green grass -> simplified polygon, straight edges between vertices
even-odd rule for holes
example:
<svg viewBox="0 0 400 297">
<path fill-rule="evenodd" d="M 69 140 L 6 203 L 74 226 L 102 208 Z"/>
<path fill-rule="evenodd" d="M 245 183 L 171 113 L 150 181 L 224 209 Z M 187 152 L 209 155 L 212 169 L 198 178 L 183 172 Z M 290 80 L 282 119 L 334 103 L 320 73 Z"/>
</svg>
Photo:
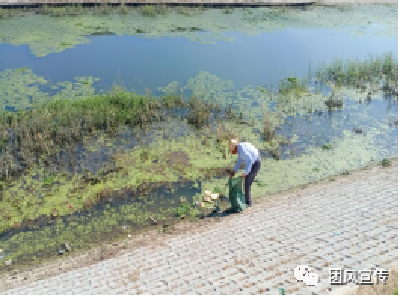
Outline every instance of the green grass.
<svg viewBox="0 0 400 297">
<path fill-rule="evenodd" d="M 392 294 L 394 295 L 398 295 L 398 290 L 397 290 Z"/>
</svg>

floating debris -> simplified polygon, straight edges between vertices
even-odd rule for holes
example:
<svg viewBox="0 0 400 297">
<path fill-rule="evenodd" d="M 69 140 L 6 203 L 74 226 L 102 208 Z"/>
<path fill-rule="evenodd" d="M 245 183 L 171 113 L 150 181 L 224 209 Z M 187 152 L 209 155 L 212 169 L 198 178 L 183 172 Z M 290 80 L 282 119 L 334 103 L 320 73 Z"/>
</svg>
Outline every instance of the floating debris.
<svg viewBox="0 0 400 297">
<path fill-rule="evenodd" d="M 215 193 L 211 194 L 211 197 L 210 197 L 212 201 L 216 201 L 219 197 L 219 194 L 216 194 Z"/>
<path fill-rule="evenodd" d="M 212 202 L 211 197 L 206 196 L 202 199 L 206 202 Z"/>
<path fill-rule="evenodd" d="M 69 252 L 71 249 L 71 247 L 68 242 L 65 242 L 64 244 L 67 251 Z"/>
<path fill-rule="evenodd" d="M 153 224 L 157 225 L 157 220 L 156 220 L 150 216 L 149 215 L 149 219 L 152 223 Z"/>
</svg>

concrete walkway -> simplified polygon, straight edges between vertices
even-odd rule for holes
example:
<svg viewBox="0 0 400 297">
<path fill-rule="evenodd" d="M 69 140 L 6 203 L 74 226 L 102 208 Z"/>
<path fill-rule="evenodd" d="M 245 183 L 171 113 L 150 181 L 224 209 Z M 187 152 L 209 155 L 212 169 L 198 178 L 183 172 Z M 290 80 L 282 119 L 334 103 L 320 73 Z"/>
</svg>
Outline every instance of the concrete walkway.
<svg viewBox="0 0 400 297">
<path fill-rule="evenodd" d="M 253 207 L 240 214 L 205 220 L 200 225 L 193 224 L 182 230 L 186 231 L 164 237 L 151 246 L 129 249 L 123 254 L 91 265 L 32 282 L 41 269 L 30 272 L 30 279 L 23 281 L 21 277 L 1 279 L 0 283 L 14 288 L 1 293 L 4 294 L 194 294 L 279 294 L 279 288 L 284 288 L 286 294 L 326 294 L 338 288 L 330 285 L 328 279 L 329 267 L 353 269 L 371 269 L 375 267 L 389 268 L 398 258 L 398 169 L 396 160 L 391 167 L 382 168 L 377 166 L 367 170 L 359 170 L 347 176 L 338 176 L 335 181 L 325 181 L 300 189 L 270 196 L 256 201 Z M 298 265 L 307 265 L 319 275 L 319 284 L 314 287 L 295 280 L 292 270 Z"/>
</svg>

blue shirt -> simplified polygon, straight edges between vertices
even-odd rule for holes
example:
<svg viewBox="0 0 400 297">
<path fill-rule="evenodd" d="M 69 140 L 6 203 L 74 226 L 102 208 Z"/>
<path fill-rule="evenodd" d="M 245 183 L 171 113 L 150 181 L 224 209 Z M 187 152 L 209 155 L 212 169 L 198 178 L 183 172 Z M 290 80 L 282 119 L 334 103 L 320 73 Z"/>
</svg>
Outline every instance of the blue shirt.
<svg viewBox="0 0 400 297">
<path fill-rule="evenodd" d="M 243 143 L 238 143 L 237 147 L 238 155 L 238 160 L 234 167 L 235 174 L 237 172 L 243 162 L 245 165 L 245 173 L 247 176 L 250 172 L 252 166 L 257 159 L 258 159 L 259 153 L 258 149 L 254 147 L 251 143 L 245 142 L 241 142 Z"/>
</svg>

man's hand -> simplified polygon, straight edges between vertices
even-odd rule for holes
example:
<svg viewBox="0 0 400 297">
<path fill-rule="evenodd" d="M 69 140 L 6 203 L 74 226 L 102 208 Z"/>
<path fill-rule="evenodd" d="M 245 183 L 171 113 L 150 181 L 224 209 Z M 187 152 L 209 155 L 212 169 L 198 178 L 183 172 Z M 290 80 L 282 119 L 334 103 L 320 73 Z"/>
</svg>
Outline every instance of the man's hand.
<svg viewBox="0 0 400 297">
<path fill-rule="evenodd" d="M 242 173 L 242 178 L 245 179 L 246 175 L 245 173 Z"/>
<path fill-rule="evenodd" d="M 235 171 L 233 169 L 231 172 L 231 178 L 233 178 L 235 174 Z"/>
</svg>

